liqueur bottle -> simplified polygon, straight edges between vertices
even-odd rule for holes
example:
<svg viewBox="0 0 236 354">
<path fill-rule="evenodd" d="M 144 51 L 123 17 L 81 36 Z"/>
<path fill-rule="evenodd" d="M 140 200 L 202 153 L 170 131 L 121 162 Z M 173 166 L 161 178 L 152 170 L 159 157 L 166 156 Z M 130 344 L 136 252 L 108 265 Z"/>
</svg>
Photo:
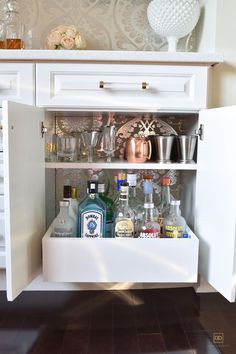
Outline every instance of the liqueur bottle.
<svg viewBox="0 0 236 354">
<path fill-rule="evenodd" d="M 153 200 L 153 186 L 152 181 L 148 180 L 146 180 L 143 187 L 144 191 L 145 200 L 144 204 L 144 208 L 145 212 L 140 227 L 139 237 L 142 238 L 156 238 L 160 237 L 160 226 L 158 222 L 154 219 L 154 209 L 155 211 Z"/>
<path fill-rule="evenodd" d="M 106 207 L 104 202 L 100 198 L 98 194 L 98 181 L 87 181 L 87 190 L 88 194 L 86 198 L 79 204 L 78 209 L 78 216 L 77 235 L 78 237 L 87 238 L 101 238 L 105 237 L 106 233 Z"/>
<path fill-rule="evenodd" d="M 58 215 L 54 220 L 53 223 L 53 227 L 52 236 L 57 237 L 75 237 L 76 235 L 76 224 L 74 220 L 70 217 L 69 212 L 69 205 L 70 205 L 69 201 L 60 201 L 59 206 L 60 204 L 60 211 Z"/>
<path fill-rule="evenodd" d="M 163 225 L 163 233 L 164 237 L 171 238 L 179 238 L 186 237 L 186 223 L 185 219 L 181 216 L 180 205 L 180 200 L 175 200 L 171 201 L 169 214 L 168 216 L 164 218 Z"/>
<path fill-rule="evenodd" d="M 99 196 L 106 206 L 106 237 L 112 237 L 113 221 L 114 207 L 114 203 L 112 199 L 108 197 L 108 196 L 105 191 L 105 184 L 103 183 L 98 183 L 98 190 Z"/>
<path fill-rule="evenodd" d="M 129 207 L 129 188 L 128 183 L 124 182 L 124 183 L 120 185 L 120 188 L 119 203 L 116 210 L 115 209 L 114 222 L 114 236 L 117 237 L 134 237 L 134 233 L 135 231 L 134 226 L 135 218 L 133 210 Z"/>
<path fill-rule="evenodd" d="M 163 232 L 162 227 L 163 229 L 163 221 L 165 217 L 169 214 L 171 198 L 170 189 L 170 185 L 171 181 L 170 178 L 166 177 L 164 177 L 162 178 L 161 187 L 161 201 L 158 207 L 159 211 L 159 214 L 158 221 L 160 225 L 161 229 L 161 233 Z"/>
</svg>

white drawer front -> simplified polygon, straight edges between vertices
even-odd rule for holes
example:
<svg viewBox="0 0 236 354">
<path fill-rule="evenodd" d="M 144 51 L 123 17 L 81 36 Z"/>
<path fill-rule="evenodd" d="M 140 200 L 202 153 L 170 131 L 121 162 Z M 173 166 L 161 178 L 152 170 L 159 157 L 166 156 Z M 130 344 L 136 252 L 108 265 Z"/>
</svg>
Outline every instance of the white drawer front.
<svg viewBox="0 0 236 354">
<path fill-rule="evenodd" d="M 3 100 L 10 100 L 14 101 L 28 104 L 33 105 L 35 101 L 35 80 L 34 76 L 35 76 L 34 64 L 26 63 L 0 63 L 0 105 Z"/>
<path fill-rule="evenodd" d="M 45 281 L 66 282 L 144 282 L 183 282 L 192 283 L 197 281 L 198 265 L 198 252 L 199 242 L 195 235 L 188 239 L 90 239 L 70 238 L 72 239 L 50 237 L 51 229 L 49 229 L 43 239 L 43 275 Z"/>
<path fill-rule="evenodd" d="M 114 64 L 37 64 L 36 69 L 36 79 L 37 83 L 36 102 L 37 106 L 56 107 L 78 107 L 84 109 L 105 109 L 120 110 L 124 109 L 139 110 L 156 110 L 160 109 L 175 110 L 198 110 L 206 107 L 208 67 L 186 66 L 148 65 Z"/>
</svg>

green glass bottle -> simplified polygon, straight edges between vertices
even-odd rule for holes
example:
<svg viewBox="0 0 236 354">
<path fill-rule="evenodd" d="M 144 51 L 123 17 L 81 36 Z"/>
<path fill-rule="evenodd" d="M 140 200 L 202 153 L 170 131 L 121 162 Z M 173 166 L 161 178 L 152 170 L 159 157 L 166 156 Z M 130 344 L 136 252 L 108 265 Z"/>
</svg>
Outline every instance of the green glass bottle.
<svg viewBox="0 0 236 354">
<path fill-rule="evenodd" d="M 100 199 L 105 203 L 106 207 L 106 237 L 113 237 L 113 233 L 112 231 L 113 227 L 113 223 L 114 205 L 114 201 L 110 198 L 108 196 L 105 191 L 105 184 L 103 183 L 99 183 L 98 186 L 98 191 Z"/>
</svg>

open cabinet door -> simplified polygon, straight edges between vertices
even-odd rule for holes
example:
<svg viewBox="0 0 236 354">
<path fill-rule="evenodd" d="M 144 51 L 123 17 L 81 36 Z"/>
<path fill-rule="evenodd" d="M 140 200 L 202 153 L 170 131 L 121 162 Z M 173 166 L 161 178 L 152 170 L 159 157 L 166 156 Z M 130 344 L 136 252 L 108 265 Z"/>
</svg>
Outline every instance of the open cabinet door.
<svg viewBox="0 0 236 354">
<path fill-rule="evenodd" d="M 235 301 L 236 279 L 236 169 L 236 106 L 206 110 L 201 111 L 199 118 L 200 124 L 204 124 L 204 137 L 203 141 L 199 140 L 198 145 L 198 163 L 197 174 L 195 231 L 200 240 L 200 253 L 199 266 L 200 274 L 219 292 L 227 299 L 232 302 Z"/>
<path fill-rule="evenodd" d="M 36 275 L 41 265 L 41 243 L 42 237 L 45 231 L 45 177 L 44 154 L 44 140 L 41 135 L 40 125 L 43 120 L 43 111 L 34 107 L 12 102 L 4 101 L 2 113 L 3 119 L 3 142 L 4 164 L 4 184 L 5 206 L 5 226 L 6 248 L 6 263 L 7 297 L 9 301 L 13 300 L 31 281 Z"/>
</svg>

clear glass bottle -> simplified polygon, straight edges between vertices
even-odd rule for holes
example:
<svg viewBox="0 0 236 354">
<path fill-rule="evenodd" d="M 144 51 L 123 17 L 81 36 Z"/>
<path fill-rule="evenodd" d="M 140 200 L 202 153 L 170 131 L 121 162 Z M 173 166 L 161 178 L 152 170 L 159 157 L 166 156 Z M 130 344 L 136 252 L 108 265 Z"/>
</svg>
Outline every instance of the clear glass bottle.
<svg viewBox="0 0 236 354">
<path fill-rule="evenodd" d="M 69 212 L 69 201 L 60 201 L 59 206 L 60 204 L 60 211 L 58 215 L 55 219 L 54 219 L 52 228 L 53 226 L 52 236 L 57 237 L 75 237 L 76 235 L 76 224 L 74 220 L 70 217 Z"/>
<path fill-rule="evenodd" d="M 98 194 L 98 181 L 87 181 L 87 190 L 88 194 L 86 198 L 79 204 L 78 209 L 78 216 L 77 235 L 78 237 L 93 238 L 102 238 L 106 236 L 106 207 L 104 202 L 100 198 Z"/>
<path fill-rule="evenodd" d="M 113 225 L 114 204 L 114 201 L 110 198 L 108 196 L 105 191 L 105 184 L 103 183 L 98 183 L 98 190 L 99 196 L 106 206 L 106 237 L 113 237 L 112 233 Z"/>
<path fill-rule="evenodd" d="M 158 217 L 158 221 L 160 225 L 161 229 L 161 233 L 163 233 L 163 229 L 162 231 L 163 225 L 163 221 L 165 217 L 169 214 L 171 198 L 170 189 L 171 180 L 167 177 L 163 177 L 162 179 L 161 186 L 161 201 L 159 205 L 158 206 L 159 215 Z"/>
<path fill-rule="evenodd" d="M 117 176 L 116 183 L 116 188 L 114 200 L 115 207 L 117 207 L 119 205 L 120 189 L 120 185 L 124 183 L 125 181 L 126 183 L 126 174 L 123 172 L 119 172 Z"/>
<path fill-rule="evenodd" d="M 63 200 L 69 202 L 69 214 L 72 219 L 77 223 L 77 219 L 78 205 L 77 206 L 77 210 L 76 210 L 72 197 L 72 188 L 71 186 L 67 181 L 63 188 Z"/>
<path fill-rule="evenodd" d="M 22 24 L 18 10 L 19 10 L 19 6 L 16 0 L 8 0 L 6 6 L 7 4 L 6 21 L 6 49 L 22 49 L 23 47 L 23 39 L 22 41 L 23 33 L 23 24 Z"/>
<path fill-rule="evenodd" d="M 0 20 L 0 49 L 5 49 L 5 25 L 4 21 Z"/>
<path fill-rule="evenodd" d="M 137 180 L 137 174 L 133 173 L 127 173 L 127 177 L 126 177 L 128 185 L 129 185 L 129 206 L 133 209 L 135 217 L 135 237 L 138 237 L 139 232 L 139 228 L 141 221 L 143 217 L 143 203 L 137 196 L 136 190 Z"/>
<path fill-rule="evenodd" d="M 169 238 L 181 238 L 186 235 L 186 223 L 185 218 L 181 216 L 180 205 L 180 200 L 172 200 L 170 204 L 170 208 L 169 215 L 164 218 L 163 225 L 163 236 Z"/>
<path fill-rule="evenodd" d="M 139 237 L 142 238 L 156 238 L 160 237 L 160 226 L 158 222 L 154 219 L 154 214 L 156 211 L 154 207 L 153 198 L 153 184 L 151 180 L 145 180 L 144 183 L 143 187 L 145 200 L 144 205 L 144 213 L 143 218 L 141 222 L 140 227 Z"/>
<path fill-rule="evenodd" d="M 120 187 L 119 204 L 116 209 L 115 211 L 114 218 L 114 236 L 117 237 L 134 237 L 135 228 L 134 227 L 135 220 L 135 216 L 132 208 L 129 207 L 129 188 L 128 183 L 125 182 L 120 185 Z"/>
</svg>

